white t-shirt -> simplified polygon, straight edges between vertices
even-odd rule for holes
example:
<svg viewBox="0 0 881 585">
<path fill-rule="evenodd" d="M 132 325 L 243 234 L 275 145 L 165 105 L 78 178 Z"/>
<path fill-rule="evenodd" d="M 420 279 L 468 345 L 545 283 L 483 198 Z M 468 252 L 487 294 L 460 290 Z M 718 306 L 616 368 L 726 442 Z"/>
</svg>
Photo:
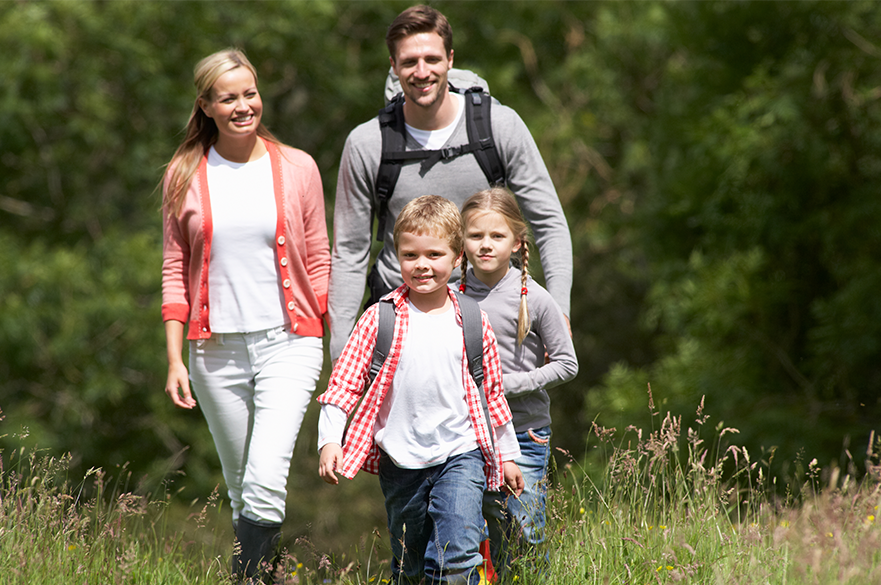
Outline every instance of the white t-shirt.
<svg viewBox="0 0 881 585">
<path fill-rule="evenodd" d="M 409 329 L 392 384 L 380 408 L 374 430 L 376 444 L 386 452 L 398 468 L 421 469 L 442 463 L 451 457 L 477 448 L 476 435 L 472 426 L 462 378 L 463 330 L 456 320 L 456 314 L 452 306 L 442 314 L 424 314 L 410 302 L 409 307 Z"/>
<path fill-rule="evenodd" d="M 458 109 L 456 117 L 451 124 L 443 128 L 434 131 L 417 129 L 405 123 L 405 127 L 408 133 L 424 148 L 428 150 L 437 150 L 443 147 L 447 142 L 453 133 L 461 118 L 464 110 L 464 99 L 461 95 L 451 92 L 448 94 L 456 100 Z"/>
<path fill-rule="evenodd" d="M 211 331 L 218 333 L 245 332 L 259 331 L 284 325 L 286 321 L 283 292 L 280 285 L 275 253 L 275 238 L 277 215 L 270 158 L 268 153 L 258 160 L 242 163 L 229 161 L 220 156 L 212 145 L 208 153 L 207 176 L 213 227 L 208 279 Z"/>
</svg>

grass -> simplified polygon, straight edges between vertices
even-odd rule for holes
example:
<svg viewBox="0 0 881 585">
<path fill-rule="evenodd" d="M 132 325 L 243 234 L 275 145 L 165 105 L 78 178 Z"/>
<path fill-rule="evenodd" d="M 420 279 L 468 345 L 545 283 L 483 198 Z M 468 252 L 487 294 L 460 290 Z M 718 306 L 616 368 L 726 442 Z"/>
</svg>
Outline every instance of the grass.
<svg viewBox="0 0 881 585">
<path fill-rule="evenodd" d="M 526 554 L 516 559 L 504 582 L 511 584 L 652 584 L 657 583 L 746 584 L 865 584 L 881 582 L 881 488 L 876 480 L 879 442 L 871 438 L 864 463 L 869 473 L 858 480 L 854 464 L 849 470 L 821 469 L 815 460 L 806 465 L 804 474 L 780 486 L 773 473 L 773 452 L 757 459 L 736 443 L 737 429 L 712 427 L 701 402 L 693 420 L 651 410 L 657 427 L 647 431 L 631 427 L 620 432 L 594 424 L 588 436 L 589 456 L 580 462 L 558 449 L 549 500 L 549 572 L 534 575 L 535 559 Z M 124 468 L 112 483 L 99 468 L 74 483 L 67 476 L 69 457 L 55 458 L 21 448 L 0 458 L 0 583 L 78 584 L 157 583 L 213 584 L 230 582 L 228 534 L 216 528 L 229 520 L 215 492 L 205 503 L 192 502 L 180 518 L 173 493 L 150 496 L 131 493 Z M 352 560 L 331 551 L 320 551 L 303 538 L 289 544 L 279 579 L 285 583 L 357 585 L 379 583 L 388 577 L 386 534 L 375 531 L 364 534 Z"/>
</svg>

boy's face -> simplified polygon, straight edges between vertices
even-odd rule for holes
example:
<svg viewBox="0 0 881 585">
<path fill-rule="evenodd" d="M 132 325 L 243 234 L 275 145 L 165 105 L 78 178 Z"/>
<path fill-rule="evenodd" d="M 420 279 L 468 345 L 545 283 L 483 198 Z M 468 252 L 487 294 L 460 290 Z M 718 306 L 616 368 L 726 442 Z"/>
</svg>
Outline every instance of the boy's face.
<svg viewBox="0 0 881 585">
<path fill-rule="evenodd" d="M 447 284 L 451 277 L 454 269 L 461 264 L 461 254 L 456 254 L 451 248 L 446 239 L 429 234 L 416 234 L 403 231 L 400 235 L 397 251 L 398 258 L 404 283 L 410 287 L 412 294 L 429 297 L 437 296 L 439 300 L 447 296 Z"/>
</svg>

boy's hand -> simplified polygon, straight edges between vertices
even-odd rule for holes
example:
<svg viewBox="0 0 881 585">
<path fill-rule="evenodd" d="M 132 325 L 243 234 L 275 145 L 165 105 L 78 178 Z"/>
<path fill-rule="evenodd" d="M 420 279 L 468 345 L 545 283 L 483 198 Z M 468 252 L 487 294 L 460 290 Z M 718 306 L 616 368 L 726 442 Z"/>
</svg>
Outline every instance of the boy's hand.
<svg viewBox="0 0 881 585">
<path fill-rule="evenodd" d="M 525 486 L 524 478 L 517 464 L 512 461 L 503 461 L 503 475 L 505 484 L 502 490 L 516 497 L 520 496 Z"/>
<path fill-rule="evenodd" d="M 326 482 L 333 485 L 336 485 L 340 482 L 334 473 L 337 469 L 338 464 L 342 463 L 342 450 L 339 444 L 333 443 L 328 443 L 322 447 L 320 452 L 319 469 L 319 476 Z"/>
</svg>

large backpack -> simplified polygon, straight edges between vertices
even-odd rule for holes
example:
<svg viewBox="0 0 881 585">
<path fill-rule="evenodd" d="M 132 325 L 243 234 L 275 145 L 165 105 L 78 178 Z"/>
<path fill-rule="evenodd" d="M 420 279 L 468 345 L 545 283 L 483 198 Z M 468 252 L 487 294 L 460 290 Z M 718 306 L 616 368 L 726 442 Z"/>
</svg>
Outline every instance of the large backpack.
<svg viewBox="0 0 881 585">
<path fill-rule="evenodd" d="M 470 152 L 474 155 L 489 184 L 505 186 L 506 174 L 493 138 L 491 122 L 491 105 L 493 100 L 484 88 L 488 86 L 484 80 L 467 70 L 451 69 L 448 75 L 450 90 L 464 95 L 466 104 L 465 112 L 468 144 L 436 150 L 405 151 L 406 135 L 403 112 L 404 100 L 397 77 L 390 71 L 385 90 L 387 105 L 378 113 L 382 136 L 382 153 L 375 184 L 377 203 L 377 241 L 383 240 L 388 209 L 388 202 L 393 193 L 403 164 L 407 161 L 422 160 L 421 167 L 424 173 L 439 161 L 454 158 Z M 458 89 L 454 84 L 472 84 L 466 89 Z"/>
<path fill-rule="evenodd" d="M 484 380 L 483 361 L 483 337 L 481 312 L 477 301 L 460 293 L 456 292 L 461 312 L 466 355 L 468 362 L 469 371 L 477 386 L 481 400 L 481 404 L 488 427 L 491 426 L 487 402 L 483 385 Z M 395 326 L 396 314 L 393 301 L 389 299 L 379 301 L 378 327 L 376 341 L 369 372 L 368 387 L 378 374 L 390 351 Z M 490 429 L 489 436 L 495 450 L 493 435 Z"/>
</svg>

